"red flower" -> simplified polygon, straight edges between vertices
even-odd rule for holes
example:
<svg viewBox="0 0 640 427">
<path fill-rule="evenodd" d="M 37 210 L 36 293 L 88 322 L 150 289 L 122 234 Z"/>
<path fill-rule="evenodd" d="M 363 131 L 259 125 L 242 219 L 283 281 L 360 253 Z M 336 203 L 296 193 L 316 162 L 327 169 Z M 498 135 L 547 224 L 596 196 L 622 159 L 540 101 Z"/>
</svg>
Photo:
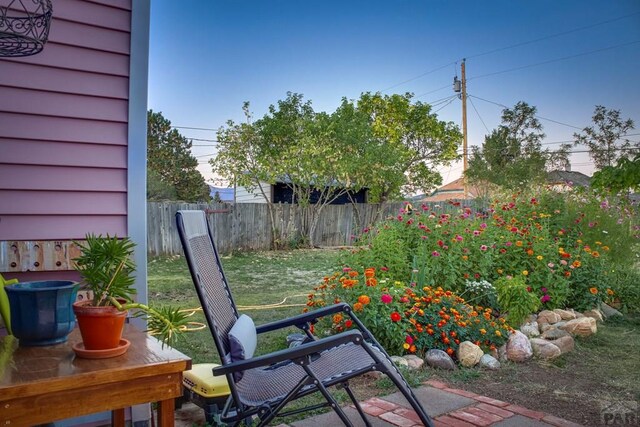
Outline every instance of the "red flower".
<svg viewBox="0 0 640 427">
<path fill-rule="evenodd" d="M 350 328 L 353 324 L 352 320 L 348 320 L 346 321 L 345 322 L 345 326 L 346 328 Z"/>
<path fill-rule="evenodd" d="M 393 322 L 399 322 L 401 320 L 401 316 L 398 312 L 395 312 L 391 313 L 390 317 Z"/>
</svg>

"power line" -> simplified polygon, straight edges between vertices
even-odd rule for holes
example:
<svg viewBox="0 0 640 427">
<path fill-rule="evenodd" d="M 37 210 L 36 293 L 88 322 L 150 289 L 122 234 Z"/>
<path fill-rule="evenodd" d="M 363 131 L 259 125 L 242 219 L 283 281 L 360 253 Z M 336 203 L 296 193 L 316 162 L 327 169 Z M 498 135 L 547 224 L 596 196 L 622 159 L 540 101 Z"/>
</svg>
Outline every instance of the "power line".
<svg viewBox="0 0 640 427">
<path fill-rule="evenodd" d="M 405 84 L 416 80 L 430 74 L 445 68 L 456 63 L 456 61 L 454 61 L 423 73 L 419 75 L 414 77 L 381 90 L 381 92 L 385 92 L 396 87 L 400 86 Z"/>
<path fill-rule="evenodd" d="M 465 57 L 468 59 L 474 58 L 518 47 L 558 37 L 576 32 L 615 22 L 624 19 L 640 14 L 640 12 L 636 12 L 628 15 L 621 16 L 608 20 L 595 23 L 590 25 L 584 26 L 542 37 L 518 43 L 500 48 L 498 48 L 480 53 Z"/>
<path fill-rule="evenodd" d="M 452 103 L 456 98 L 457 97 L 454 97 L 438 109 L 433 112 L 436 113 L 440 111 Z"/>
<path fill-rule="evenodd" d="M 451 87 L 451 86 L 452 85 L 448 84 L 444 86 L 427 92 L 417 95 L 416 94 L 416 98 L 417 98 L 433 93 L 443 90 L 443 89 Z"/>
<path fill-rule="evenodd" d="M 488 134 L 490 131 L 481 116 L 471 98 L 469 98 L 469 100 L 472 106 L 479 118 L 485 128 Z"/>
<path fill-rule="evenodd" d="M 565 123 L 556 120 L 543 117 L 538 115 L 533 115 L 537 118 L 544 120 L 550 121 L 558 124 L 576 129 L 582 130 L 584 128 L 582 128 Z M 472 97 L 501 107 L 503 108 L 507 108 L 508 109 L 509 107 L 503 104 L 493 101 L 488 100 L 474 95 L 469 95 L 468 93 L 468 97 Z"/>
<path fill-rule="evenodd" d="M 636 40 L 634 41 L 628 42 L 610 46 L 577 54 L 549 60 L 537 63 L 530 64 L 522 66 L 504 70 L 498 71 L 477 76 L 467 79 L 468 81 L 477 79 L 520 70 L 528 68 L 566 60 L 601 52 L 604 51 L 613 49 L 638 43 L 640 43 L 640 40 Z"/>
<path fill-rule="evenodd" d="M 205 131 L 217 131 L 217 129 L 200 127 L 179 126 L 171 126 L 172 128 L 179 129 L 202 130 Z"/>
</svg>

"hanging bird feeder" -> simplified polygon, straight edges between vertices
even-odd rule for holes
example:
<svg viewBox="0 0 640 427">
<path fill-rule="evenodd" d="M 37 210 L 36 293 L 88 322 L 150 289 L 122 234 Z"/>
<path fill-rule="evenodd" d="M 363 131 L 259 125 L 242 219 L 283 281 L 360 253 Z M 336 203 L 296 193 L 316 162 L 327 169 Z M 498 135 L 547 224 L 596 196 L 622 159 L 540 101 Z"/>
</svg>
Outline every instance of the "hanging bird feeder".
<svg viewBox="0 0 640 427">
<path fill-rule="evenodd" d="M 51 0 L 0 0 L 0 57 L 21 57 L 34 55 L 42 51 L 47 40 L 52 16 L 52 5 Z"/>
</svg>

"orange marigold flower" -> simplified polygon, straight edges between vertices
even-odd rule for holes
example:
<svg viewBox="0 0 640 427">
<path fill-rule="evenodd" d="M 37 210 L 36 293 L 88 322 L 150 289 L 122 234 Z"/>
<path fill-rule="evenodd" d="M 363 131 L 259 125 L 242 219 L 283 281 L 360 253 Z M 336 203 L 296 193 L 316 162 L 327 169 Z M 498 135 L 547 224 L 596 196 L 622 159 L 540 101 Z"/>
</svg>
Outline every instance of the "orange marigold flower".
<svg viewBox="0 0 640 427">
<path fill-rule="evenodd" d="M 363 310 L 363 306 L 364 307 L 361 303 L 357 302 L 356 302 L 353 307 L 354 311 L 358 312 Z"/>
<path fill-rule="evenodd" d="M 607 289 L 607 294 L 611 296 L 614 295 L 614 291 L 610 289 Z"/>
<path fill-rule="evenodd" d="M 591 294 L 596 295 L 598 293 L 598 289 L 594 287 L 590 288 L 589 290 Z"/>
<path fill-rule="evenodd" d="M 522 241 L 516 241 L 516 246 L 521 247 L 522 247 L 523 243 Z"/>
<path fill-rule="evenodd" d="M 531 249 L 529 249 L 526 251 L 527 255 L 532 256 L 534 253 L 535 252 Z"/>
<path fill-rule="evenodd" d="M 411 345 L 409 349 L 409 350 L 411 353 L 415 353 L 417 349 L 415 345 Z"/>
<path fill-rule="evenodd" d="M 366 305 L 370 303 L 370 297 L 366 295 L 362 295 L 358 297 L 358 302 L 364 305 Z"/>
<path fill-rule="evenodd" d="M 577 268 L 581 266 L 581 262 L 578 260 L 576 260 L 572 263 L 573 267 Z"/>
<path fill-rule="evenodd" d="M 337 324 L 338 323 L 339 323 L 343 320 L 343 316 L 341 314 L 337 314 L 333 316 L 333 322 Z"/>
<path fill-rule="evenodd" d="M 350 270 L 348 273 L 349 276 L 352 277 L 356 277 L 360 274 L 358 272 L 354 270 Z"/>
<path fill-rule="evenodd" d="M 364 273 L 366 278 L 373 278 L 375 275 L 375 269 L 371 268 L 367 268 Z"/>
<path fill-rule="evenodd" d="M 607 251 L 609 251 L 609 247 L 607 246 L 602 246 L 602 250 Z"/>
<path fill-rule="evenodd" d="M 591 254 L 593 257 L 598 258 L 600 255 L 598 251 L 592 251 Z"/>
<path fill-rule="evenodd" d="M 502 333 L 498 330 L 496 330 L 495 333 L 496 336 L 501 337 L 502 335 Z"/>
</svg>

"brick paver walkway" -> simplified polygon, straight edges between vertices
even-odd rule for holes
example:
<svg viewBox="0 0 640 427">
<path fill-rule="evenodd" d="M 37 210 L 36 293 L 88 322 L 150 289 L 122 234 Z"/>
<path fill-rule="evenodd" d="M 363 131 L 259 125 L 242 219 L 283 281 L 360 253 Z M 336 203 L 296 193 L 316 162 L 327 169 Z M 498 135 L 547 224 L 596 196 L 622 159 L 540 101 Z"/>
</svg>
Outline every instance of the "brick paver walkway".
<svg viewBox="0 0 640 427">
<path fill-rule="evenodd" d="M 551 415 L 459 389 L 453 388 L 443 382 L 428 380 L 423 386 L 414 389 L 414 393 L 434 422 L 436 427 L 475 427 L 479 426 L 512 427 L 577 427 L 581 425 Z M 413 427 L 422 425 L 418 417 L 401 394 L 399 392 L 380 398 L 371 398 L 361 403 L 373 427 Z M 281 424 L 276 427 L 320 427 L 324 426 L 335 427 L 343 424 L 333 411 L 331 412 L 311 417 L 289 424 Z M 353 406 L 348 406 L 343 409 L 355 427 L 364 426 L 361 418 Z"/>
</svg>

